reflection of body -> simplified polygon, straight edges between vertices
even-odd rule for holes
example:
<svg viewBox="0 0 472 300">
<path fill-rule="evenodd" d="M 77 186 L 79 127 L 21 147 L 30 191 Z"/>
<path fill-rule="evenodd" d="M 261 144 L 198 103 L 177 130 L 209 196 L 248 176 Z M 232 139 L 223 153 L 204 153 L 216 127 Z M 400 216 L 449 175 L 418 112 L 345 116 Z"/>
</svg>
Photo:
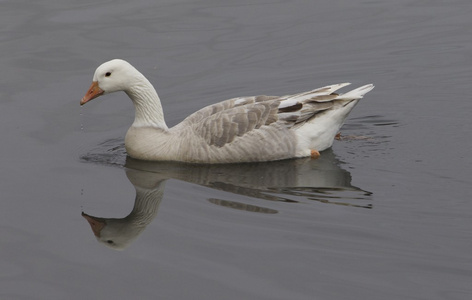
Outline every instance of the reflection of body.
<svg viewBox="0 0 472 300">
<path fill-rule="evenodd" d="M 283 96 L 258 96 L 233 98 L 204 108 L 191 115 L 179 124 L 169 129 L 165 122 L 160 100 L 153 86 L 144 76 L 126 61 L 116 59 L 100 65 L 95 72 L 92 85 L 80 103 L 82 105 L 103 94 L 124 91 L 131 99 L 135 107 L 135 120 L 126 135 L 125 141 L 127 153 L 134 158 L 151 161 L 175 161 L 199 163 L 230 163 L 280 160 L 297 157 L 319 157 L 319 152 L 331 147 L 334 138 L 343 124 L 346 117 L 362 97 L 373 89 L 373 85 L 366 85 L 341 95 L 335 92 L 348 84 L 337 84 L 298 94 Z"/>
<path fill-rule="evenodd" d="M 106 245 L 116 249 L 122 249 L 129 245 L 144 229 L 152 220 L 156 216 L 159 204 L 163 196 L 166 179 L 172 178 L 229 192 L 261 199 L 274 201 L 297 202 L 307 200 L 312 200 L 328 203 L 370 208 L 368 193 L 358 188 L 351 186 L 351 175 L 345 170 L 340 168 L 338 162 L 331 151 L 327 151 L 320 160 L 302 159 L 250 164 L 210 165 L 202 165 L 162 162 L 151 163 L 128 158 L 126 164 L 126 175 L 136 190 L 135 204 L 131 213 L 122 219 L 94 217 L 83 213 L 98 240 Z M 226 207 L 260 213 L 277 213 L 275 209 L 227 200 L 211 198 L 208 202 Z M 340 197 L 343 193 L 354 193 L 354 198 Z"/>
</svg>

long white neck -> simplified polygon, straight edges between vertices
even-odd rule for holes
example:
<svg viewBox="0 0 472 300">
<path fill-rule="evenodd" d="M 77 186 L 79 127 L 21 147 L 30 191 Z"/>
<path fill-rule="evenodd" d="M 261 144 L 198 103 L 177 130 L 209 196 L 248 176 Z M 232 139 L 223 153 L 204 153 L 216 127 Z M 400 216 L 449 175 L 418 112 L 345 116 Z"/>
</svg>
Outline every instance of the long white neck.
<svg viewBox="0 0 472 300">
<path fill-rule="evenodd" d="M 140 73 L 139 80 L 124 92 L 131 98 L 135 107 L 135 119 L 132 126 L 137 127 L 154 127 L 167 130 L 168 128 L 165 122 L 164 116 L 160 99 L 156 91 L 150 82 Z"/>
</svg>

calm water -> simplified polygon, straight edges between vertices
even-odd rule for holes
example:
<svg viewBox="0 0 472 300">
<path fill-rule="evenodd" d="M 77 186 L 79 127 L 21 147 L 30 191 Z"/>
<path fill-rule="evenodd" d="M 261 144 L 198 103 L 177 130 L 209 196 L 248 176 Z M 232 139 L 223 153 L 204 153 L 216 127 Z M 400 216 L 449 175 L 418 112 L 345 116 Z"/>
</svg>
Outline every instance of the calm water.
<svg viewBox="0 0 472 300">
<path fill-rule="evenodd" d="M 227 5 L 219 1 L 73 1 L 6 1 L 0 1 L 0 38 L 2 79 L 0 83 L 1 192 L 0 233 L 0 299 L 445 299 L 472 299 L 472 226 L 471 115 L 472 7 L 469 1 L 289 1 L 238 1 Z M 145 163 L 126 158 L 121 141 L 133 119 L 132 103 L 121 93 L 97 99 L 81 109 L 78 102 L 89 86 L 95 67 L 112 57 L 129 60 L 155 84 L 161 97 L 169 126 L 205 105 L 236 96 L 266 94 L 278 95 L 305 91 L 328 84 L 349 81 L 357 86 L 373 82 L 377 86 L 354 110 L 341 133 L 355 137 L 339 141 L 317 161 L 305 160 L 230 166 L 194 166 L 166 163 Z M 97 241 L 87 219 L 94 224 L 107 223 L 102 230 L 103 241 Z"/>
</svg>

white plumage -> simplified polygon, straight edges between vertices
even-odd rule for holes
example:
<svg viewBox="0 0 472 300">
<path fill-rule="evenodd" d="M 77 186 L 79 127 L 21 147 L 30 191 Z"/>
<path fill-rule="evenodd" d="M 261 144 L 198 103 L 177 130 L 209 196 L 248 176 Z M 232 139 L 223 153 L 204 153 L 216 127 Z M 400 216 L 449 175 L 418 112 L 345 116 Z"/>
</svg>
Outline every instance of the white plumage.
<svg viewBox="0 0 472 300">
<path fill-rule="evenodd" d="M 98 67 L 94 75 L 91 87 L 81 101 L 81 105 L 103 94 L 119 91 L 125 91 L 135 105 L 135 120 L 125 136 L 125 147 L 131 157 L 146 160 L 166 160 L 199 163 L 225 163 L 267 161 L 309 156 L 331 147 L 335 136 L 340 129 L 350 111 L 365 94 L 375 87 L 371 84 L 360 87 L 344 94 L 338 94 L 334 92 L 350 83 L 337 84 L 298 94 L 282 96 L 255 96 L 234 98 L 208 106 L 194 113 L 173 128 L 168 128 L 165 122 L 160 100 L 151 83 L 138 71 L 126 61 L 116 59 L 105 63 Z"/>
</svg>

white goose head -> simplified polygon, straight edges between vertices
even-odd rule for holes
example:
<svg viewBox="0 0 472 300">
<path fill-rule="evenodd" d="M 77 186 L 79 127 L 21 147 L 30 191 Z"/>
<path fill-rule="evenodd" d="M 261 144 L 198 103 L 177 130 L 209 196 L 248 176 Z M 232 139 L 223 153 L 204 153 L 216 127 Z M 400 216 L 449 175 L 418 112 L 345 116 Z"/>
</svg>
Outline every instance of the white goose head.
<svg viewBox="0 0 472 300">
<path fill-rule="evenodd" d="M 97 97 L 102 95 L 119 91 L 128 91 L 136 84 L 143 81 L 143 75 L 132 66 L 132 65 L 125 61 L 120 59 L 114 59 L 100 65 L 96 70 L 93 77 L 93 81 L 89 89 L 83 98 L 81 99 L 80 104 L 82 105 Z"/>
<path fill-rule="evenodd" d="M 164 119 L 161 103 L 156 91 L 150 82 L 136 69 L 129 63 L 120 59 L 115 59 L 104 63 L 97 68 L 94 74 L 92 83 L 85 96 L 81 99 L 80 104 L 82 105 L 102 95 L 119 91 L 124 91 L 133 102 L 135 109 L 135 120 L 132 126 L 139 127 L 154 127 L 166 130 L 168 129 Z"/>
</svg>

